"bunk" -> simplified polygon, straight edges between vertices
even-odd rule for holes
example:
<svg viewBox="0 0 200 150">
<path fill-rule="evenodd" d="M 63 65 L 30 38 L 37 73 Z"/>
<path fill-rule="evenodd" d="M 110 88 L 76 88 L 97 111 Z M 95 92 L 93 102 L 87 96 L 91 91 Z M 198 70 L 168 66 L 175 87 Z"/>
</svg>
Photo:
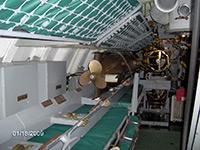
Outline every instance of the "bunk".
<svg viewBox="0 0 200 150">
<path fill-rule="evenodd" d="M 0 145 L 0 149 L 9 149 L 9 147 L 15 148 L 17 146 L 31 147 L 31 150 L 42 149 L 77 149 L 80 147 L 86 147 L 91 144 L 91 146 L 95 144 L 86 141 L 94 141 L 100 149 L 109 149 L 116 146 L 125 145 L 124 142 L 131 141 L 130 145 L 134 145 L 138 128 L 141 120 L 135 115 L 136 111 L 132 111 L 132 106 L 134 101 L 139 101 L 138 98 L 140 98 L 144 90 L 139 90 L 140 85 L 135 83 L 137 79 L 136 77 L 132 87 L 132 83 L 125 85 L 120 84 L 111 90 L 104 92 L 98 97 L 94 99 L 95 93 L 92 89 L 96 89 L 92 83 L 85 86 L 77 88 L 67 92 L 63 92 L 64 87 L 64 81 L 59 78 L 61 75 L 64 79 L 65 70 L 63 71 L 65 67 L 64 62 L 58 62 L 38 63 L 32 62 L 29 64 L 25 64 L 21 63 L 17 64 L 17 68 L 13 65 L 9 66 L 9 69 L 15 71 L 21 66 L 20 70 L 28 67 L 32 67 L 39 71 L 35 74 L 36 79 L 39 78 L 45 80 L 39 80 L 35 87 L 36 89 L 40 89 L 42 84 L 45 84 L 47 90 L 39 91 L 39 102 L 34 107 L 28 108 L 22 112 L 18 113 L 16 117 L 20 118 L 24 123 L 23 129 L 16 129 L 21 133 L 25 133 L 24 131 L 30 132 L 32 131 L 41 130 L 42 135 L 26 136 L 22 139 L 21 136 L 17 136 L 8 140 Z M 55 76 L 46 76 L 47 72 L 56 72 Z M 49 80 L 53 81 L 58 80 L 60 84 L 56 83 L 46 84 Z M 4 68 L 5 72 L 6 74 L 8 69 L 6 65 Z M 23 80 L 23 76 L 20 76 L 19 81 Z M 44 102 L 43 97 L 48 95 L 48 96 Z M 22 97 L 21 95 L 17 95 L 18 99 Z M 51 95 L 44 93 L 49 91 Z M 88 145 L 82 146 L 82 145 L 88 142 Z M 7 131 L 12 131 L 9 127 Z M 135 90 L 140 91 L 138 94 Z M 30 102 L 32 97 L 29 96 Z M 137 98 L 134 100 L 135 94 Z M 1 124 L 3 126 L 7 122 Z M 131 135 L 127 133 L 127 131 L 131 133 Z M 129 129 L 130 126 L 133 129 Z M 48 68 L 47 70 L 43 68 Z M 44 81 L 44 83 L 39 81 Z M 62 88 L 55 89 L 59 87 Z M 62 67 L 58 67 L 62 65 Z M 135 127 L 131 126 L 135 125 Z M 94 139 L 96 140 L 89 140 Z"/>
<path fill-rule="evenodd" d="M 102 117 L 88 133 L 71 149 L 76 150 L 82 149 L 82 150 L 90 148 L 95 149 L 108 149 L 110 145 L 109 145 L 111 142 L 110 141 L 111 137 L 113 140 L 114 135 L 113 138 L 112 136 L 120 126 L 122 129 L 121 121 L 123 124 L 124 119 L 128 114 L 127 108 L 123 107 L 116 107 L 114 106 Z M 107 143 L 109 142 L 110 142 L 108 145 Z"/>
<path fill-rule="evenodd" d="M 98 47 L 119 49 L 119 48 L 133 51 L 137 51 L 155 39 L 152 31 L 142 13 L 142 3 L 138 0 L 125 0 L 111 1 L 107 0 L 103 1 L 98 0 L 90 1 L 92 0 L 84 1 L 80 0 L 74 1 L 70 0 L 66 2 L 62 0 L 47 0 L 27 1 L 21 0 L 17 3 L 12 0 L 3 0 L 0 4 L 0 31 L 2 36 L 15 37 L 33 39 L 38 39 L 54 41 L 62 41 L 74 43 L 81 43 L 86 45 L 91 43 Z"/>
<path fill-rule="evenodd" d="M 129 87 L 128 91 L 126 86 L 126 93 L 125 91 L 119 100 L 120 101 L 116 101 L 99 120 L 95 125 L 91 127 L 88 132 L 84 136 L 80 134 L 80 139 L 74 143 L 72 147 L 69 146 L 66 148 L 75 150 L 92 148 L 95 149 L 109 149 L 113 147 L 122 145 L 122 149 L 126 147 L 128 143 L 130 146 L 132 142 L 136 139 L 140 122 L 139 117 L 130 115 L 130 108 L 120 104 L 123 100 L 127 103 L 131 103 L 131 98 L 130 100 L 132 89 L 133 88 Z M 55 137 L 60 137 L 57 135 L 63 135 L 70 131 L 73 127 L 73 125 L 53 124 L 44 130 L 43 129 L 44 136 L 36 136 L 28 140 L 30 142 L 34 142 L 43 144 L 48 149 L 46 146 L 51 144 L 53 138 L 55 142 Z M 73 110 L 73 114 L 84 114 L 86 115 L 94 113 L 95 107 L 98 103 L 95 105 L 83 105 L 79 108 L 74 111 Z M 105 106 L 100 106 L 102 107 L 98 108 L 103 110 Z M 96 112 L 96 114 L 101 116 L 101 113 Z M 92 119 L 89 120 L 92 122 Z"/>
</svg>

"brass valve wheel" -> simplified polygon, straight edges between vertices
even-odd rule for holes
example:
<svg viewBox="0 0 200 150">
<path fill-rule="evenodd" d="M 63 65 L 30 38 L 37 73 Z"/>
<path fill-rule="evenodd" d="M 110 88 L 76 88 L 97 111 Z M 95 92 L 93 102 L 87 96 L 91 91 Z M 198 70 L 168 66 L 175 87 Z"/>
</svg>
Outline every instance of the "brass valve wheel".
<svg viewBox="0 0 200 150">
<path fill-rule="evenodd" d="M 165 70 L 170 66 L 169 57 L 165 52 L 165 51 L 160 50 L 157 50 L 153 51 L 148 54 L 147 61 L 148 66 L 154 71 L 157 72 L 161 72 Z"/>
</svg>

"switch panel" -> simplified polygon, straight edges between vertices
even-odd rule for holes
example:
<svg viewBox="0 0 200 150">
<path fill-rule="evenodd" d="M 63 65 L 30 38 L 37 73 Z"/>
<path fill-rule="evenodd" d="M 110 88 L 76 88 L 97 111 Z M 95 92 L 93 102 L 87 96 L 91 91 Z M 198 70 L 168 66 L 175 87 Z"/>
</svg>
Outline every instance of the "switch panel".
<svg viewBox="0 0 200 150">
<path fill-rule="evenodd" d="M 178 4 L 177 6 L 170 14 L 169 32 L 188 31 L 191 31 L 190 23 L 191 19 L 191 1 L 189 0 L 178 0 Z"/>
</svg>

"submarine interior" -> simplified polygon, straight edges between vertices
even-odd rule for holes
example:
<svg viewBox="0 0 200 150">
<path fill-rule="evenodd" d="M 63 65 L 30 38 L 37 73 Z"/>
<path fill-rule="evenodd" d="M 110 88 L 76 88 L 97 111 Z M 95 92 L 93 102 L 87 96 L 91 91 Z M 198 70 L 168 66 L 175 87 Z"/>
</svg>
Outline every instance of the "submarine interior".
<svg viewBox="0 0 200 150">
<path fill-rule="evenodd" d="M 200 150 L 200 144 L 200 90 L 199 67 L 200 59 L 199 55 L 200 5 L 200 0 L 101 0 L 0 0 L 0 150 L 134 150 Z"/>
</svg>

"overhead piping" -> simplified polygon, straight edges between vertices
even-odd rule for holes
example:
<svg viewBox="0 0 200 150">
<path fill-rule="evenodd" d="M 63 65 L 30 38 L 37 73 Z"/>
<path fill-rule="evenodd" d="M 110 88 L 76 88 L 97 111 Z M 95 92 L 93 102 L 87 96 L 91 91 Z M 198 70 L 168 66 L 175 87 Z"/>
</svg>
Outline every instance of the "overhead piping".
<svg viewBox="0 0 200 150">
<path fill-rule="evenodd" d="M 154 6 L 151 11 L 151 17 L 157 22 L 163 25 L 165 25 L 169 24 L 169 19 L 170 21 L 169 14 L 169 13 L 173 11 L 177 6 L 178 4 L 178 0 L 172 0 L 168 1 L 164 0 L 154 0 L 155 5 Z"/>
<path fill-rule="evenodd" d="M 133 80 L 133 77 L 131 69 L 128 63 L 124 57 L 120 52 L 117 52 L 117 54 L 121 56 L 121 57 L 124 61 L 127 66 L 128 69 L 130 73 L 131 80 Z"/>
</svg>

